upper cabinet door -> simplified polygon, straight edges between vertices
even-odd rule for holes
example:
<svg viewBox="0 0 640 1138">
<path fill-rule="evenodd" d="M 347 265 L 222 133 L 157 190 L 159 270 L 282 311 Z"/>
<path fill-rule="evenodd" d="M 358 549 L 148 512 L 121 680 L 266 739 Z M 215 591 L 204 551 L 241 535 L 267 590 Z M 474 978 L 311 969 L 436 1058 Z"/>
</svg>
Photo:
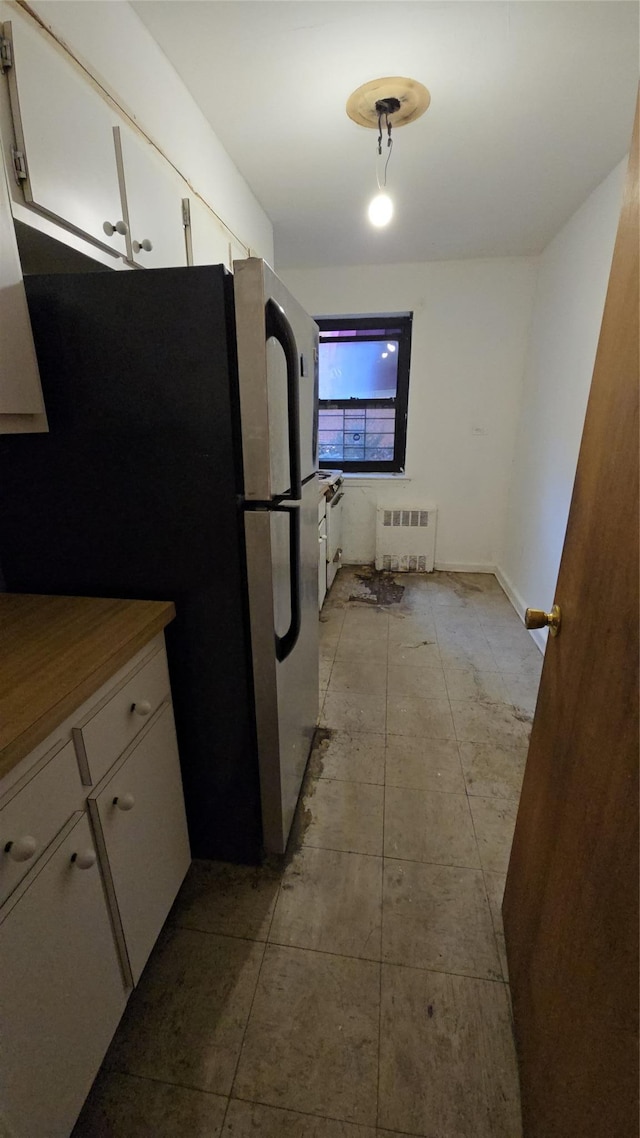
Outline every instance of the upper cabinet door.
<svg viewBox="0 0 640 1138">
<path fill-rule="evenodd" d="M 150 143 L 123 124 L 114 131 L 122 195 L 122 210 L 128 223 L 129 233 L 128 257 L 140 267 L 178 267 L 187 265 L 186 245 L 182 209 L 182 195 L 180 181 L 172 176 L 171 168 Z"/>
<path fill-rule="evenodd" d="M 210 209 L 199 198 L 189 198 L 189 202 L 191 255 L 189 263 L 195 266 L 224 264 L 229 268 L 229 240 L 228 233 Z"/>
<path fill-rule="evenodd" d="M 42 414 L 44 410 L 37 363 L 11 212 L 3 158 L 0 150 L 0 415 L 29 415 Z"/>
<path fill-rule="evenodd" d="M 13 41 L 13 66 L 7 71 L 17 148 L 23 154 L 25 177 L 22 182 L 25 200 L 38 209 L 63 221 L 118 254 L 127 254 L 125 236 L 114 227 L 123 221 L 113 142 L 112 127 L 118 121 L 115 113 L 90 85 L 83 74 L 63 53 L 51 38 L 26 20 L 17 19 L 3 28 Z"/>
</svg>

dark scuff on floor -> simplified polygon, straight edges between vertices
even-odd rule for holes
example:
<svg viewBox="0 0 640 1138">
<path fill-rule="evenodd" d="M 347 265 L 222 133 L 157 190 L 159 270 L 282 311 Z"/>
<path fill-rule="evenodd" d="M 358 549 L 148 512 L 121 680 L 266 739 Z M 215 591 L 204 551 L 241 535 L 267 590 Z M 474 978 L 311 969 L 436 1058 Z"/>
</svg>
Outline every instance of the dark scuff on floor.
<svg viewBox="0 0 640 1138">
<path fill-rule="evenodd" d="M 273 867 L 282 870 L 290 865 L 296 853 L 300 850 L 305 835 L 312 821 L 312 813 L 306 803 L 313 795 L 317 781 L 322 776 L 324 746 L 333 736 L 333 729 L 318 727 L 315 732 L 312 746 L 285 853 L 280 857 L 269 857 L 265 861 Z"/>
<path fill-rule="evenodd" d="M 362 589 L 349 595 L 349 601 L 377 606 L 382 606 L 401 603 L 405 590 L 405 586 L 397 584 L 392 573 L 370 567 L 355 574 L 356 578 L 362 585 Z"/>
</svg>

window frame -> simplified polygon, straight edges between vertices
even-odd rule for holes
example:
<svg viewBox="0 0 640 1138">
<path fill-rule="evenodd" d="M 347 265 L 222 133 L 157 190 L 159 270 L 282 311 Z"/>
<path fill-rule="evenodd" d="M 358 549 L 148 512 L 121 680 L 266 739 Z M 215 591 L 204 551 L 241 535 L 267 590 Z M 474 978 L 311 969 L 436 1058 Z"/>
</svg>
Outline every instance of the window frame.
<svg viewBox="0 0 640 1138">
<path fill-rule="evenodd" d="M 355 397 L 344 400 L 324 400 L 318 397 L 318 411 L 364 408 L 362 410 L 395 407 L 394 432 L 394 454 L 392 460 L 372 460 L 318 459 L 319 469 L 340 469 L 346 473 L 374 474 L 385 473 L 405 473 L 411 340 L 413 312 L 315 317 L 320 333 L 320 343 L 324 332 L 357 330 L 365 333 L 370 329 L 372 334 L 340 338 L 339 343 L 360 342 L 384 342 L 390 339 L 398 341 L 397 391 L 394 399 L 360 399 Z M 383 334 L 374 334 L 372 330 L 384 328 Z"/>
</svg>

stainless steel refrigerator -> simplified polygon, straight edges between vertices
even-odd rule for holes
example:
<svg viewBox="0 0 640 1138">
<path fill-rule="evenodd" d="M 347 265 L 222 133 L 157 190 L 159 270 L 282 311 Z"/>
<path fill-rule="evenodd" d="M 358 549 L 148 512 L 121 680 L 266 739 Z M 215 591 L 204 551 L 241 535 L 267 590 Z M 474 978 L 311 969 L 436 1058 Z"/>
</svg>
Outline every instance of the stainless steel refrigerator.
<svg viewBox="0 0 640 1138">
<path fill-rule="evenodd" d="M 193 855 L 252 863 L 285 849 L 318 715 L 317 527 L 317 327 L 264 262 L 250 259 L 236 263 L 234 277 L 222 266 L 28 277 L 25 282 L 50 427 L 48 435 L 0 436 L 0 563 L 8 591 L 174 599 L 178 616 L 167 631 L 167 645 Z"/>
</svg>

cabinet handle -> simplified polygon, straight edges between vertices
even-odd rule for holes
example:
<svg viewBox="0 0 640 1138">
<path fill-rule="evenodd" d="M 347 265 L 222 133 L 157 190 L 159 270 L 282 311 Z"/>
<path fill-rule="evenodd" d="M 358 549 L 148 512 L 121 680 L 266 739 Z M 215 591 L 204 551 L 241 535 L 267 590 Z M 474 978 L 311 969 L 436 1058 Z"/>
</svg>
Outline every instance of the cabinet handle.
<svg viewBox="0 0 640 1138">
<path fill-rule="evenodd" d="M 133 250 L 136 254 L 142 251 L 148 252 L 152 251 L 153 246 L 151 241 L 148 239 L 143 239 L 142 242 L 134 241 L 133 244 Z"/>
<path fill-rule="evenodd" d="M 142 717 L 149 715 L 152 709 L 151 703 L 147 700 L 144 700 L 132 703 L 130 711 Z"/>
<path fill-rule="evenodd" d="M 112 801 L 113 805 L 125 812 L 133 809 L 136 801 L 132 793 L 125 793 L 125 794 L 114 797 Z"/>
<path fill-rule="evenodd" d="M 37 848 L 37 841 L 33 836 L 25 835 L 14 841 L 8 841 L 4 847 L 4 851 L 16 862 L 21 862 L 29 860 L 34 854 Z"/>
<path fill-rule="evenodd" d="M 96 863 L 97 857 L 95 852 L 92 848 L 88 848 L 78 852 L 74 852 L 71 856 L 70 862 L 82 870 L 90 869 Z"/>
<path fill-rule="evenodd" d="M 129 232 L 128 227 L 124 221 L 120 220 L 113 224 L 107 221 L 103 222 L 103 230 L 106 235 L 110 237 L 115 233 L 126 236 Z"/>
</svg>

